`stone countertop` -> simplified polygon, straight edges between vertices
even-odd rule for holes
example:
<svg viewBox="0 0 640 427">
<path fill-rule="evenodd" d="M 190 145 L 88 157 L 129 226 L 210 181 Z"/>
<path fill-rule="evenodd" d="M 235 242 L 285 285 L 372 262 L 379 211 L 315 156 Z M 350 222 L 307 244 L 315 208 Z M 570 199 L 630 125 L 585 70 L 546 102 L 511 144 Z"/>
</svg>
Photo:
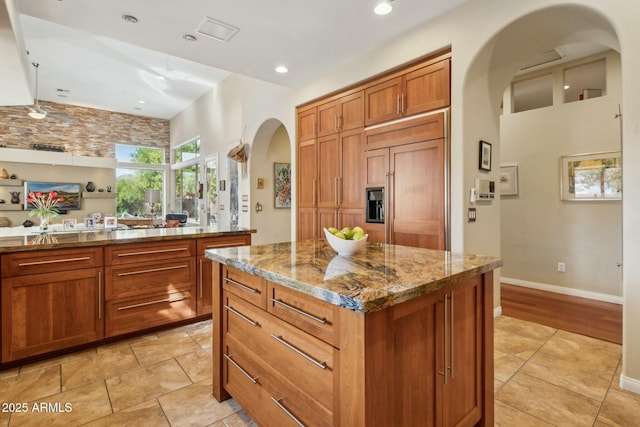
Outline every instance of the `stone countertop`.
<svg viewBox="0 0 640 427">
<path fill-rule="evenodd" d="M 74 248 L 86 246 L 104 246 L 114 244 L 118 244 L 181 239 L 242 235 L 256 233 L 256 229 L 245 229 L 215 226 L 211 227 L 196 227 L 187 226 L 174 228 L 122 229 L 105 231 L 104 229 L 91 231 L 60 231 L 40 233 L 37 227 L 33 227 L 33 232 L 29 234 L 13 236 L 0 236 L 0 253 L 19 252 L 33 250 L 51 249 Z"/>
<path fill-rule="evenodd" d="M 502 260 L 497 257 L 465 254 L 368 242 L 365 249 L 349 257 L 340 256 L 323 240 L 307 240 L 266 245 L 206 250 L 208 258 L 342 307 L 361 313 L 376 311 L 440 289 L 447 285 L 455 283 L 502 266 Z"/>
</svg>

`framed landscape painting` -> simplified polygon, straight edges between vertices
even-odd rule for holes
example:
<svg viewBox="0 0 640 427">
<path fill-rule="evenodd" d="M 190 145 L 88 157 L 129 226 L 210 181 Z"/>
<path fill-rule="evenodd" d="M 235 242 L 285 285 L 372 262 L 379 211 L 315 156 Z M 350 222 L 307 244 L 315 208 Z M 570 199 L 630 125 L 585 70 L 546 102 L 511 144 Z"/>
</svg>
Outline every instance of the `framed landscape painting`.
<svg viewBox="0 0 640 427">
<path fill-rule="evenodd" d="M 620 151 L 604 152 L 565 156 L 561 157 L 561 200 L 570 201 L 614 201 L 622 199 L 622 167 Z"/>
</svg>

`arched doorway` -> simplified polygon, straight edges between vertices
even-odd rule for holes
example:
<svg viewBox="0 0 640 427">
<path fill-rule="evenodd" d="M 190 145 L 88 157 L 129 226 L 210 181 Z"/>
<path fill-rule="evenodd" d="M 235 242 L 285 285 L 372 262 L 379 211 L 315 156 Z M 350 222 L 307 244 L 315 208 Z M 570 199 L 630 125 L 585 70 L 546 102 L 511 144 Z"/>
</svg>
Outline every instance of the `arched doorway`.
<svg viewBox="0 0 640 427">
<path fill-rule="evenodd" d="M 283 124 L 278 119 L 268 119 L 259 128 L 251 145 L 250 166 L 250 199 L 249 203 L 250 221 L 250 227 L 256 229 L 257 233 L 252 237 L 253 244 L 264 244 L 291 241 L 291 227 L 292 213 L 290 194 L 291 196 L 291 139 Z M 279 180 L 278 185 L 282 196 L 276 204 L 276 166 L 278 171 Z M 289 182 L 286 186 L 287 164 L 289 168 L 288 178 Z M 285 200 L 287 191 L 289 195 L 288 207 Z M 246 205 L 248 202 L 240 202 Z"/>
</svg>

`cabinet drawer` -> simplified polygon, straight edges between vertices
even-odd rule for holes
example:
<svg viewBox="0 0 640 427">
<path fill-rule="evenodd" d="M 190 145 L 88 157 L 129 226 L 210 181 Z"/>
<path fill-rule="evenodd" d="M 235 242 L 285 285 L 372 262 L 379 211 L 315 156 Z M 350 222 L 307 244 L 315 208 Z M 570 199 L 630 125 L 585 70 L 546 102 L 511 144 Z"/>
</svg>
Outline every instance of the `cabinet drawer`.
<svg viewBox="0 0 640 427">
<path fill-rule="evenodd" d="M 166 293 L 182 289 L 189 290 L 195 286 L 196 281 L 195 258 L 182 258 L 172 261 L 139 263 L 134 265 L 110 266 L 105 268 L 106 281 L 105 288 L 105 300 L 116 298 L 143 295 L 154 291 Z"/>
<path fill-rule="evenodd" d="M 241 344 L 233 339 L 228 339 L 223 349 L 223 383 L 227 391 L 236 398 L 243 408 L 262 425 L 293 426 L 299 426 L 294 419 L 306 426 L 333 426 L 332 414 L 299 392 L 295 386 L 285 385 L 271 369 L 254 354 Z"/>
<path fill-rule="evenodd" d="M 251 245 L 251 235 L 241 235 L 239 236 L 227 236 L 198 239 L 197 244 L 197 254 L 201 256 L 205 255 L 205 251 L 209 249 L 221 248 Z"/>
<path fill-rule="evenodd" d="M 268 293 L 267 310 L 272 314 L 287 322 L 292 324 L 314 336 L 336 347 L 339 347 L 338 339 L 339 335 L 336 329 L 337 321 L 339 314 L 339 307 L 317 299 L 272 283 L 268 281 Z"/>
<path fill-rule="evenodd" d="M 178 240 L 176 241 L 165 241 L 141 244 L 135 244 L 115 245 L 106 247 L 105 252 L 105 265 L 117 265 L 168 259 L 174 259 L 178 257 L 195 257 L 195 240 Z"/>
<path fill-rule="evenodd" d="M 223 289 L 250 302 L 255 305 L 266 310 L 266 280 L 262 278 L 244 272 L 228 266 L 224 266 L 223 271 Z"/>
<path fill-rule="evenodd" d="M 300 390 L 316 401 L 329 411 L 333 413 L 334 377 L 334 364 L 338 354 L 336 349 L 322 341 L 286 323 L 264 311 L 225 291 L 223 298 L 223 328 L 225 335 L 247 344 L 255 354 L 260 355 L 263 361 L 287 380 L 299 385 Z M 313 378 L 313 381 L 300 380 L 304 378 Z"/>
<path fill-rule="evenodd" d="M 106 302 L 105 312 L 106 316 L 105 329 L 105 336 L 110 337 L 164 325 L 177 321 L 190 318 L 195 316 L 195 300 L 189 291 L 168 293 L 164 292 L 155 293 L 135 298 L 123 298 Z"/>
<path fill-rule="evenodd" d="M 43 273 L 47 273 L 98 267 L 102 266 L 102 247 L 89 247 L 87 248 L 37 251 L 31 251 L 2 255 L 1 264 L 2 277 L 7 277 Z"/>
</svg>

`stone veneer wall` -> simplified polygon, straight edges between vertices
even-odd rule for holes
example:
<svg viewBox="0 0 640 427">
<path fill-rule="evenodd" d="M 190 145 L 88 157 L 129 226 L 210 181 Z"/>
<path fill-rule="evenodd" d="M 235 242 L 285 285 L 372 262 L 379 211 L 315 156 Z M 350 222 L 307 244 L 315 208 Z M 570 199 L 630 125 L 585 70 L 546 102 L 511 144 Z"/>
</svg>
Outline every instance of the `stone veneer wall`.
<svg viewBox="0 0 640 427">
<path fill-rule="evenodd" d="M 28 117 L 26 106 L 0 107 L 0 146 L 5 146 L 9 148 L 30 149 L 32 144 L 42 144 L 63 146 L 70 154 L 94 157 L 115 157 L 115 143 L 130 145 L 165 148 L 165 161 L 169 162 L 170 133 L 169 128 L 170 122 L 166 120 L 63 104 L 40 101 L 41 106 L 48 111 L 63 111 L 67 113 L 68 124 L 49 117 L 39 120 Z"/>
</svg>

